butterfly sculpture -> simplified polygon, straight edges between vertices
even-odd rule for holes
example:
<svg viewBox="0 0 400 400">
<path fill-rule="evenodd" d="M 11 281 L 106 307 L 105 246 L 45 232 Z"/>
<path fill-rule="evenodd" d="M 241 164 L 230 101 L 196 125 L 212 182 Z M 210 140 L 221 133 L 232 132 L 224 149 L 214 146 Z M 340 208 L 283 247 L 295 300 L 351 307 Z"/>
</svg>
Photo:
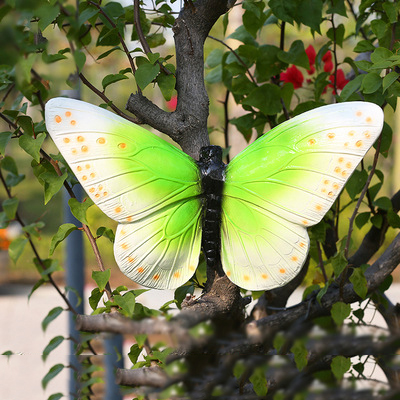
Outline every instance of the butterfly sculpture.
<svg viewBox="0 0 400 400">
<path fill-rule="evenodd" d="M 354 170 L 379 135 L 383 125 L 383 112 L 377 105 L 365 102 L 352 102 L 323 106 L 295 117 L 279 125 L 257 140 L 238 155 L 225 167 L 221 160 L 219 147 L 202 148 L 202 157 L 199 163 L 183 152 L 152 133 L 106 110 L 80 101 L 57 97 L 46 104 L 46 126 L 56 145 L 89 196 L 102 211 L 118 223 L 114 247 L 116 261 L 123 273 L 134 281 L 147 287 L 162 289 L 178 287 L 189 280 L 196 270 L 202 245 L 203 230 L 203 248 L 218 227 L 220 231 L 219 254 L 224 272 L 230 280 L 240 287 L 251 290 L 267 290 L 284 285 L 298 273 L 305 261 L 309 247 L 307 228 L 318 223 L 330 208 Z M 205 250 L 206 258 L 211 261 L 216 257 L 215 250 Z M 211 222 L 215 228 L 207 228 L 208 215 L 220 213 Z M 217 181 L 217 194 L 213 195 L 213 180 Z M 205 190 L 209 199 L 205 211 L 204 200 Z"/>
</svg>

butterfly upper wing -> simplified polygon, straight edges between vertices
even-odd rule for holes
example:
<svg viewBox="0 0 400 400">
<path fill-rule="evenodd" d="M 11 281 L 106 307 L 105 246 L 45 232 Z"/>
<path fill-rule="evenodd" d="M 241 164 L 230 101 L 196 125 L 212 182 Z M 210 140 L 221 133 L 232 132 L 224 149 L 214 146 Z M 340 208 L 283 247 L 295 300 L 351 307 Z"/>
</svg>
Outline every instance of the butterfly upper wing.
<svg viewBox="0 0 400 400">
<path fill-rule="evenodd" d="M 55 143 L 89 196 L 104 213 L 121 224 L 118 228 L 115 244 L 115 253 L 118 264 L 122 271 L 137 282 L 150 287 L 166 288 L 176 287 L 185 282 L 193 273 L 193 264 L 200 251 L 201 234 L 199 226 L 201 203 L 198 196 L 201 192 L 199 171 L 194 161 L 186 154 L 140 126 L 135 125 L 108 111 L 84 102 L 63 98 L 55 98 L 46 103 L 46 126 Z M 188 221 L 188 216 L 198 218 L 182 227 L 180 220 Z M 159 279 L 152 279 L 159 269 L 168 273 L 160 273 Z M 178 270 L 180 279 L 171 279 Z M 183 237 L 178 241 L 174 238 L 179 234 Z M 153 227 L 154 234 L 148 229 L 149 225 Z M 147 273 L 136 272 L 145 268 Z M 126 240 L 129 236 L 129 250 Z M 127 231 L 126 237 L 120 233 Z"/>
<path fill-rule="evenodd" d="M 350 102 L 321 107 L 305 113 L 281 124 L 259 139 L 237 156 L 227 167 L 222 210 L 222 262 L 225 271 L 232 281 L 242 287 L 254 290 L 269 289 L 285 284 L 295 276 L 303 264 L 307 254 L 309 243 L 306 228 L 319 222 L 332 205 L 349 177 L 381 132 L 383 121 L 382 109 L 372 103 Z"/>
</svg>

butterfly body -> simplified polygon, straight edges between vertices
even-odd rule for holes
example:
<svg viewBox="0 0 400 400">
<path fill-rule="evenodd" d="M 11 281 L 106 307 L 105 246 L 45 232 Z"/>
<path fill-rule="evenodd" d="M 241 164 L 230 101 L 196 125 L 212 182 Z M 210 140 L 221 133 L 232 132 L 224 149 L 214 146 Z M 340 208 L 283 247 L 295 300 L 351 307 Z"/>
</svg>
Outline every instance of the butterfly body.
<svg viewBox="0 0 400 400">
<path fill-rule="evenodd" d="M 223 186 L 225 179 L 225 170 L 226 166 L 222 160 L 222 149 L 218 146 L 207 146 L 200 149 L 200 159 L 198 163 L 201 175 L 201 181 L 204 198 L 204 208 L 202 220 L 202 248 L 208 266 L 216 268 L 220 262 L 220 244 L 221 238 L 220 234 L 221 218 L 221 212 L 223 192 Z"/>
<path fill-rule="evenodd" d="M 116 261 L 122 271 L 134 281 L 148 287 L 159 288 L 175 288 L 185 283 L 195 273 L 202 245 L 209 263 L 215 263 L 220 257 L 223 270 L 231 281 L 243 288 L 251 290 L 266 290 L 286 284 L 299 272 L 307 256 L 309 245 L 307 228 L 318 223 L 330 208 L 354 170 L 382 131 L 383 111 L 374 104 L 363 102 L 342 103 L 320 107 L 300 115 L 281 124 L 251 144 L 225 167 L 221 160 L 221 149 L 217 147 L 203 147 L 201 159 L 198 163 L 180 150 L 139 126 L 132 124 L 108 111 L 86 103 L 70 99 L 56 98 L 46 103 L 46 126 L 56 145 L 89 196 L 107 215 L 118 222 L 114 250 Z"/>
</svg>

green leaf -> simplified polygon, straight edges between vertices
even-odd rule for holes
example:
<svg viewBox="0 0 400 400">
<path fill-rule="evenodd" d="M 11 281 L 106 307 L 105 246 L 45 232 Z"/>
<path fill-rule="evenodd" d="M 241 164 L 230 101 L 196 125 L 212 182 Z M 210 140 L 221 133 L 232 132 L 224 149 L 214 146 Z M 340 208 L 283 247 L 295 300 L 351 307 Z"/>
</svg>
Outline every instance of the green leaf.
<svg viewBox="0 0 400 400">
<path fill-rule="evenodd" d="M 354 93 L 360 89 L 362 82 L 364 78 L 364 75 L 358 75 L 352 80 L 346 84 L 346 85 L 341 92 L 340 97 L 341 101 L 345 101 Z"/>
<path fill-rule="evenodd" d="M 49 396 L 47 400 L 58 400 L 62 398 L 63 397 L 65 396 L 61 393 L 54 393 L 56 394 L 51 394 L 53 395 Z"/>
<path fill-rule="evenodd" d="M 345 31 L 345 28 L 343 24 L 341 24 L 334 28 L 330 28 L 327 33 L 327 37 L 334 42 L 336 42 L 342 48 Z"/>
<path fill-rule="evenodd" d="M 390 23 L 393 24 L 397 22 L 398 21 L 399 5 L 394 2 L 392 2 L 386 1 L 382 3 L 382 6 L 388 18 Z"/>
<path fill-rule="evenodd" d="M 375 206 L 383 210 L 387 211 L 391 209 L 392 209 L 392 204 L 391 200 L 387 197 L 380 197 L 373 202 Z"/>
<path fill-rule="evenodd" d="M 154 34 L 147 35 L 146 38 L 148 44 L 150 48 L 154 48 L 162 45 L 165 44 L 166 40 L 163 34 L 161 33 L 152 33 Z"/>
<path fill-rule="evenodd" d="M 282 105 L 280 101 L 280 90 L 278 86 L 270 84 L 265 84 L 261 86 L 256 88 L 252 91 L 249 94 L 242 102 L 243 105 L 247 105 L 252 106 L 258 109 L 266 115 L 273 115 L 279 113 L 282 109 Z"/>
<path fill-rule="evenodd" d="M 382 81 L 383 87 L 383 92 L 384 92 L 396 81 L 397 81 L 400 75 L 400 74 L 394 71 L 392 71 L 383 78 L 383 83 Z"/>
<path fill-rule="evenodd" d="M 11 260 L 12 260 L 15 264 L 21 255 L 29 239 L 25 238 L 21 238 L 23 237 L 15 239 L 10 243 L 8 250 L 9 256 Z"/>
<path fill-rule="evenodd" d="M 361 89 L 365 94 L 369 94 L 377 92 L 381 87 L 382 85 L 382 79 L 379 74 L 371 72 L 370 72 L 363 76 L 364 77 L 362 81 Z"/>
<path fill-rule="evenodd" d="M 331 260 L 333 269 L 336 277 L 339 277 L 347 265 L 347 260 L 344 255 L 344 251 L 339 251 Z"/>
<path fill-rule="evenodd" d="M 368 40 L 362 40 L 358 42 L 354 49 L 354 52 L 361 53 L 375 50 L 375 46 Z"/>
<path fill-rule="evenodd" d="M 128 354 L 127 354 L 132 364 L 136 364 L 139 356 L 142 351 L 142 348 L 139 347 L 138 344 L 134 343 L 130 348 L 130 350 Z"/>
<path fill-rule="evenodd" d="M 113 230 L 109 228 L 103 227 L 99 227 L 96 232 L 96 236 L 99 237 L 103 236 L 104 237 L 110 240 L 111 244 L 115 242 L 115 236 Z"/>
<path fill-rule="evenodd" d="M 69 199 L 68 204 L 74 217 L 84 224 L 88 226 L 87 218 L 86 220 L 86 215 L 87 209 L 93 205 L 94 204 L 92 200 L 88 197 L 86 197 L 81 204 L 76 198 L 73 198 Z"/>
<path fill-rule="evenodd" d="M 57 246 L 73 231 L 78 229 L 74 224 L 70 223 L 66 223 L 66 224 L 61 225 L 58 229 L 57 233 L 52 238 L 49 251 L 49 255 L 51 256 L 54 252 Z"/>
<path fill-rule="evenodd" d="M 382 38 L 385 34 L 387 29 L 391 28 L 390 27 L 390 25 L 380 19 L 375 19 L 371 21 L 371 28 L 373 32 L 377 37 L 378 39 Z"/>
<path fill-rule="evenodd" d="M 392 228 L 399 229 L 400 227 L 400 216 L 392 210 L 389 210 L 387 214 L 387 219 L 389 224 Z"/>
<path fill-rule="evenodd" d="M 180 310 L 182 301 L 184 300 L 187 294 L 193 295 L 195 289 L 193 284 L 189 285 L 186 285 L 179 287 L 175 290 L 174 297 L 175 301 L 176 300 L 178 308 L 179 308 Z"/>
<path fill-rule="evenodd" d="M 61 188 L 64 182 L 68 175 L 66 171 L 62 176 L 58 176 L 55 171 L 45 171 L 39 175 L 40 180 L 42 180 L 44 185 L 44 204 L 46 205 L 51 199 Z"/>
<path fill-rule="evenodd" d="M 361 299 L 365 299 L 368 292 L 367 280 L 366 279 L 364 273 L 368 267 L 367 263 L 363 265 L 354 269 L 352 274 L 350 278 L 349 279 L 352 284 L 353 284 L 354 290 Z"/>
<path fill-rule="evenodd" d="M 73 54 L 77 69 L 79 73 L 82 72 L 83 67 L 85 64 L 86 60 L 86 56 L 83 52 L 79 50 L 75 50 L 74 54 Z"/>
<path fill-rule="evenodd" d="M 107 86 L 108 86 L 119 81 L 126 79 L 128 79 L 129 78 L 125 75 L 121 74 L 108 74 L 110 75 L 105 76 L 102 81 L 103 90 L 105 90 Z"/>
<path fill-rule="evenodd" d="M 222 58 L 224 54 L 224 51 L 221 49 L 213 49 L 207 57 L 205 63 L 205 67 L 210 69 L 216 67 L 222 63 Z"/>
<path fill-rule="evenodd" d="M 345 319 L 349 316 L 351 312 L 351 308 L 350 304 L 348 304 L 341 302 L 337 302 L 332 306 L 331 311 L 331 315 L 333 319 L 337 326 L 341 327 Z"/>
<path fill-rule="evenodd" d="M 265 396 L 267 395 L 268 387 L 268 383 L 265 375 L 265 371 L 264 368 L 260 367 L 256 367 L 253 372 L 249 379 L 253 386 L 253 388 L 255 392 L 258 396 Z"/>
<path fill-rule="evenodd" d="M 332 360 L 331 365 L 331 369 L 334 376 L 339 380 L 341 380 L 346 372 L 350 369 L 351 365 L 351 363 L 350 359 L 342 356 L 337 356 Z"/>
<path fill-rule="evenodd" d="M 20 136 L 19 140 L 19 144 L 21 148 L 39 163 L 40 161 L 40 150 L 44 140 L 45 140 L 46 136 L 46 134 L 42 132 L 42 133 L 38 134 L 36 138 L 36 139 L 26 134 Z"/>
<path fill-rule="evenodd" d="M 112 298 L 114 299 L 114 303 L 118 305 L 122 310 L 124 315 L 128 316 L 126 317 L 130 317 L 133 315 L 135 307 L 135 297 L 133 293 L 129 292 L 128 292 L 123 295 L 124 296 L 118 295 L 116 295 Z"/>
<path fill-rule="evenodd" d="M 364 212 L 357 215 L 355 221 L 356 226 L 360 229 L 368 222 L 371 215 L 371 213 L 369 212 Z"/>
<path fill-rule="evenodd" d="M 92 271 L 92 277 L 95 281 L 101 293 L 102 292 L 103 292 L 110 278 L 111 274 L 111 269 L 107 269 L 106 271 Z"/>
<path fill-rule="evenodd" d="M 5 155 L 5 149 L 13 133 L 5 131 L 0 133 L 0 153 L 1 155 Z"/>
<path fill-rule="evenodd" d="M 292 64 L 300 66 L 308 69 L 310 68 L 309 61 L 308 57 L 305 51 L 303 41 L 299 40 L 295 40 L 292 44 L 288 52 L 280 51 L 277 55 L 278 59 L 288 64 Z"/>
<path fill-rule="evenodd" d="M 113 52 L 117 50 L 121 50 L 122 49 L 118 46 L 114 46 L 113 48 L 105 52 L 98 56 L 97 60 L 99 60 L 106 57 Z"/>
<path fill-rule="evenodd" d="M 159 64 L 144 63 L 139 66 L 135 73 L 135 77 L 137 84 L 143 91 L 145 87 L 146 87 L 155 79 L 158 74 L 160 70 L 160 68 Z"/>
<path fill-rule="evenodd" d="M 45 3 L 37 9 L 36 10 L 35 15 L 40 18 L 38 24 L 39 29 L 42 31 L 55 20 L 58 15 L 60 11 L 59 7 L 51 5 L 52 4 Z"/>
<path fill-rule="evenodd" d="M 91 295 L 89 298 L 89 304 L 93 310 L 96 310 L 97 307 L 99 302 L 103 295 L 103 292 L 100 292 L 99 288 L 97 287 L 92 290 Z"/>
<path fill-rule="evenodd" d="M 43 351 L 42 357 L 43 361 L 46 361 L 47 358 L 50 353 L 56 348 L 64 341 L 64 337 L 62 336 L 57 336 L 50 340 L 50 341 Z"/>
<path fill-rule="evenodd" d="M 176 79 L 174 75 L 172 74 L 167 75 L 165 74 L 159 74 L 157 78 L 157 82 L 164 98 L 167 101 L 171 100 L 171 98 L 174 92 L 176 83 Z"/>
<path fill-rule="evenodd" d="M 308 362 L 307 357 L 308 353 L 303 341 L 299 340 L 295 340 L 294 344 L 291 349 L 292 354 L 293 353 L 296 365 L 298 370 L 300 371 L 306 366 Z"/>
<path fill-rule="evenodd" d="M 383 220 L 383 216 L 380 214 L 376 214 L 371 217 L 371 222 L 376 228 L 380 229 L 382 226 Z"/>
<path fill-rule="evenodd" d="M 39 238 L 40 237 L 40 233 L 39 232 L 45 225 L 46 224 L 42 221 L 38 221 L 38 222 L 27 225 L 22 228 L 24 232 L 28 233 L 29 235 L 34 236 Z"/>
<path fill-rule="evenodd" d="M 45 331 L 50 323 L 54 320 L 63 312 L 63 308 L 61 307 L 55 307 L 49 311 L 47 315 L 43 320 L 41 324 L 42 326 L 43 331 Z"/>
<path fill-rule="evenodd" d="M 49 371 L 42 380 L 42 385 L 43 389 L 46 389 L 47 386 L 50 381 L 56 376 L 64 369 L 64 365 L 62 364 L 57 364 L 52 367 L 51 367 Z"/>
<path fill-rule="evenodd" d="M 8 198 L 3 201 L 2 204 L 3 209 L 6 215 L 9 220 L 14 220 L 16 215 L 17 209 L 18 209 L 19 199 L 17 198 Z"/>
<path fill-rule="evenodd" d="M 29 301 L 34 292 L 46 282 L 46 280 L 42 278 L 38 281 L 37 281 L 31 290 L 28 296 L 28 301 Z"/>
<path fill-rule="evenodd" d="M 366 170 L 355 170 L 346 185 L 346 190 L 348 193 L 351 199 L 354 200 L 359 193 L 361 193 L 362 190 L 365 185 L 368 178 L 368 174 Z"/>
</svg>

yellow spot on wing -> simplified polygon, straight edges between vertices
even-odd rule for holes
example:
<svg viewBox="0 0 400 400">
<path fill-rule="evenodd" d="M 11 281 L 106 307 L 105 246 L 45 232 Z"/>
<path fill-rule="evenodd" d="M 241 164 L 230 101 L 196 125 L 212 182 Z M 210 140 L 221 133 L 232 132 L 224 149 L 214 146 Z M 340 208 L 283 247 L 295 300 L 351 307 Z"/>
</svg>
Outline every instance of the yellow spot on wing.
<svg viewBox="0 0 400 400">
<path fill-rule="evenodd" d="M 153 277 L 154 280 L 158 280 L 160 277 L 160 275 L 159 274 L 155 274 Z"/>
<path fill-rule="evenodd" d="M 296 256 L 292 256 L 291 259 L 293 262 L 297 262 L 298 261 L 298 257 Z"/>
<path fill-rule="evenodd" d="M 81 147 L 81 151 L 83 152 L 87 152 L 88 151 L 88 147 L 84 145 L 84 146 Z"/>
<path fill-rule="evenodd" d="M 361 147 L 363 144 L 364 143 L 360 140 L 356 142 L 356 146 L 359 147 Z"/>
<path fill-rule="evenodd" d="M 69 143 L 70 141 L 70 139 L 68 138 L 64 138 L 63 141 L 65 143 Z"/>
<path fill-rule="evenodd" d="M 65 114 L 66 117 L 70 117 L 71 116 L 71 112 L 70 111 L 66 111 Z"/>
<path fill-rule="evenodd" d="M 74 126 L 75 124 L 76 126 L 76 121 L 75 120 L 71 120 L 70 124 Z"/>
<path fill-rule="evenodd" d="M 268 276 L 267 274 L 261 274 L 261 278 L 265 280 L 269 277 Z"/>
<path fill-rule="evenodd" d="M 97 138 L 97 143 L 100 144 L 105 144 L 106 141 L 105 138 L 101 137 L 98 139 Z"/>
<path fill-rule="evenodd" d="M 367 117 L 366 120 L 367 123 L 371 123 L 372 122 L 372 118 L 371 117 Z"/>
<path fill-rule="evenodd" d="M 129 258 L 128 256 L 128 261 L 129 263 L 133 263 L 135 260 L 135 258 L 130 256 Z"/>
<path fill-rule="evenodd" d="M 282 268 L 278 271 L 282 274 L 283 274 L 287 271 L 283 268 Z"/>
<path fill-rule="evenodd" d="M 77 139 L 78 142 L 83 142 L 85 140 L 83 136 L 78 136 Z"/>
<path fill-rule="evenodd" d="M 190 265 L 189 268 L 190 271 L 195 271 L 196 267 L 192 265 Z"/>
<path fill-rule="evenodd" d="M 174 274 L 174 278 L 179 278 L 181 274 L 179 273 L 181 272 L 175 272 Z"/>
<path fill-rule="evenodd" d="M 128 248 L 128 244 L 127 243 L 123 243 L 122 245 L 121 243 L 121 247 L 123 250 L 127 250 Z"/>
<path fill-rule="evenodd" d="M 127 147 L 126 143 L 119 143 L 118 146 L 120 149 L 125 149 Z"/>
<path fill-rule="evenodd" d="M 362 112 L 361 111 L 357 111 L 356 114 L 356 116 L 360 117 L 362 114 Z"/>
<path fill-rule="evenodd" d="M 143 267 L 139 267 L 137 270 L 138 273 L 143 273 L 144 272 L 144 268 Z"/>
<path fill-rule="evenodd" d="M 55 116 L 55 121 L 56 123 L 60 123 L 62 120 L 62 118 L 58 115 Z"/>
<path fill-rule="evenodd" d="M 327 135 L 329 139 L 333 139 L 335 136 L 336 135 L 332 132 L 329 132 L 331 133 L 327 133 L 329 134 Z"/>
<path fill-rule="evenodd" d="M 250 276 L 246 275 L 244 275 L 243 278 L 245 281 L 249 281 L 250 280 Z"/>
<path fill-rule="evenodd" d="M 314 145 L 316 142 L 316 140 L 314 139 L 310 139 L 308 142 L 309 145 Z"/>
<path fill-rule="evenodd" d="M 117 213 L 119 213 L 123 210 L 122 209 L 121 207 L 117 207 L 113 210 Z"/>
</svg>

